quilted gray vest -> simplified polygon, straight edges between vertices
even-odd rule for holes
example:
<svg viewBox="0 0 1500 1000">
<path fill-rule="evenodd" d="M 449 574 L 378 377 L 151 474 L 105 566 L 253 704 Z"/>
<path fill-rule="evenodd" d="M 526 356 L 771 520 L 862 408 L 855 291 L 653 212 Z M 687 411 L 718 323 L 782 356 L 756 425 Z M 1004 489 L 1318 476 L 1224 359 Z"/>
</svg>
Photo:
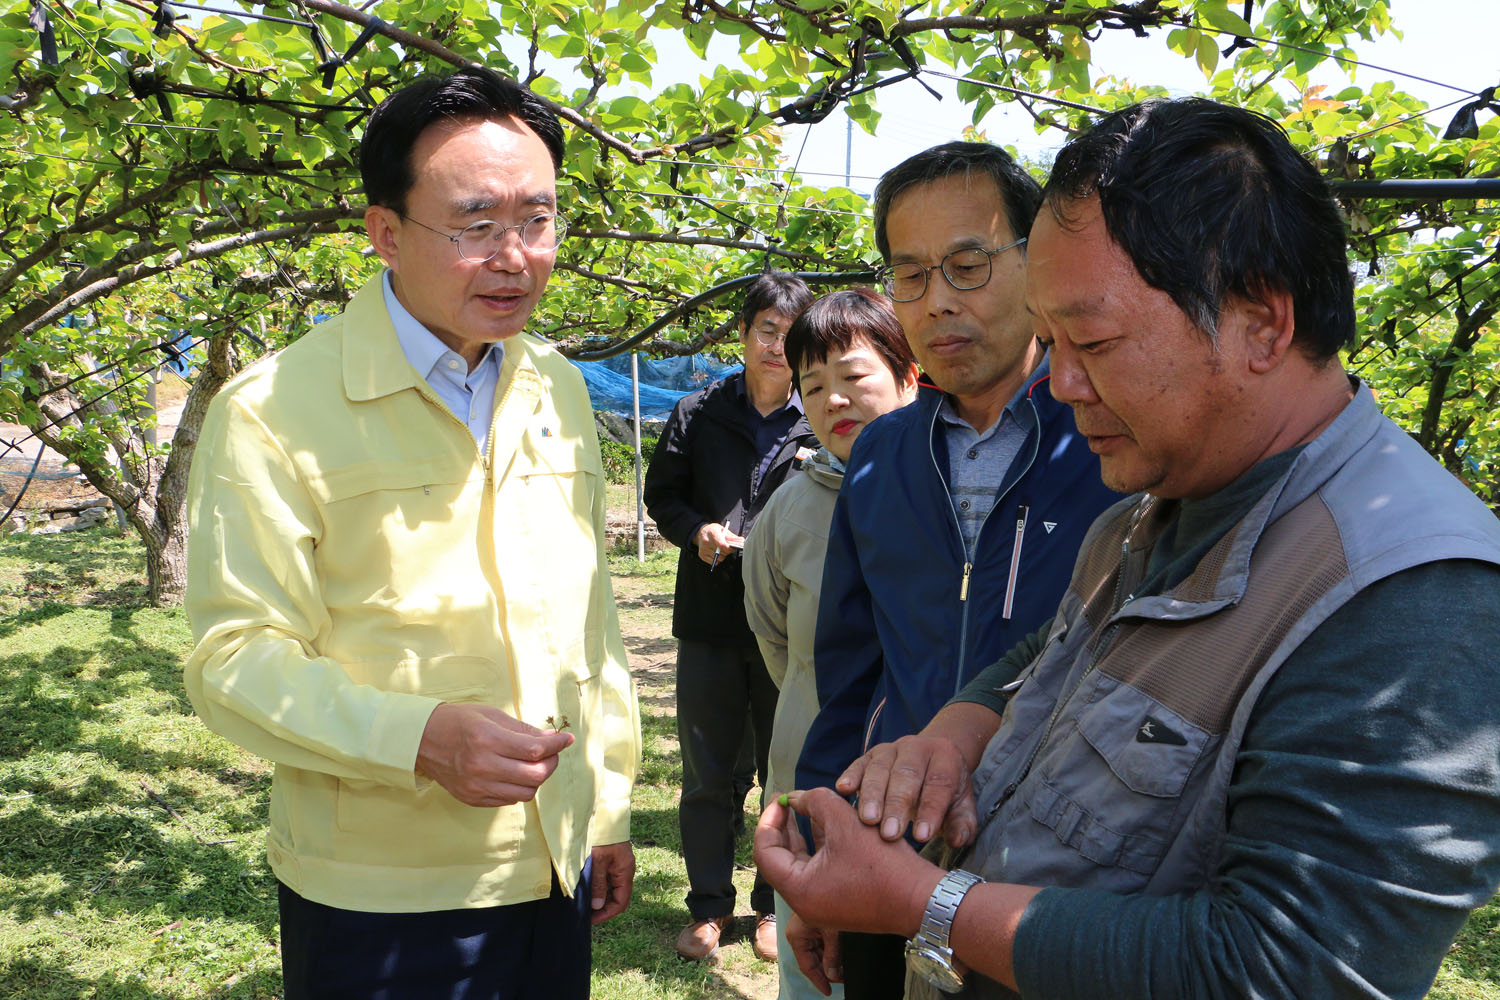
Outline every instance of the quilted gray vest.
<svg viewBox="0 0 1500 1000">
<path fill-rule="evenodd" d="M 1380 578 L 1428 561 L 1466 557 L 1500 564 L 1500 521 L 1380 412 L 1362 386 L 1351 403 L 1181 583 L 1159 596 L 1134 596 L 1171 506 L 1148 496 L 1122 502 L 1100 517 L 1088 534 L 1043 652 L 1014 684 L 1001 724 L 974 774 L 981 828 L 973 851 L 962 865 L 991 881 L 1164 895 L 1195 891 L 1212 878 L 1225 832 L 1226 798 L 1239 746 L 1259 693 L 1292 651 L 1352 595 Z M 974 974 L 962 997 L 1013 997 L 1013 992 Z M 909 997 L 941 995 L 909 978 Z"/>
</svg>

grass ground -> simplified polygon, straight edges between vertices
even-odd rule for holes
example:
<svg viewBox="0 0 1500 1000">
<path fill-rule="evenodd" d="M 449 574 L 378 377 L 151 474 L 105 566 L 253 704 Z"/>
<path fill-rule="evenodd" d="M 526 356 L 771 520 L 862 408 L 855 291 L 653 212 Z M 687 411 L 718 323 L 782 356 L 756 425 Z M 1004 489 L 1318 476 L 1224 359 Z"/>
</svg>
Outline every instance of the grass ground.
<svg viewBox="0 0 1500 1000">
<path fill-rule="evenodd" d="M 179 667 L 191 644 L 182 612 L 145 607 L 140 551 L 132 541 L 99 529 L 88 533 L 0 539 L 0 1000 L 271 1000 L 280 991 L 273 881 L 262 854 L 269 768 L 201 727 L 182 694 Z M 749 953 L 747 915 L 715 965 L 691 965 L 677 959 L 671 946 L 686 917 L 675 808 L 679 776 L 672 694 L 673 645 L 669 633 L 675 553 L 668 550 L 638 565 L 631 555 L 612 560 L 617 600 L 642 703 L 645 752 L 633 826 L 639 870 L 632 909 L 596 934 L 594 995 L 605 1000 L 768 998 L 775 996 L 775 972 Z M 1440 1000 L 1500 1000 L 1500 907 L 1493 903 L 1473 915 L 1445 963 L 1431 996 Z M 745 916 L 750 873 L 736 872 Z"/>
<path fill-rule="evenodd" d="M 0 1000 L 209 1000 L 268 1000 L 281 994 L 273 879 L 262 850 L 270 767 L 203 728 L 183 695 L 179 670 L 192 642 L 182 611 L 145 608 L 140 549 L 130 540 L 98 528 L 90 533 L 0 540 Z M 596 933 L 594 996 L 605 999 L 774 997 L 776 972 L 749 952 L 747 905 L 735 939 L 711 966 L 683 963 L 672 947 L 687 918 L 676 819 L 680 767 L 676 753 L 670 615 L 675 552 L 663 552 L 641 565 L 630 555 L 614 560 L 616 589 L 642 705 L 645 754 L 632 827 L 639 869 L 632 909 Z M 736 872 L 742 903 L 748 900 L 750 873 Z M 747 840 L 739 860 L 750 861 Z"/>
</svg>

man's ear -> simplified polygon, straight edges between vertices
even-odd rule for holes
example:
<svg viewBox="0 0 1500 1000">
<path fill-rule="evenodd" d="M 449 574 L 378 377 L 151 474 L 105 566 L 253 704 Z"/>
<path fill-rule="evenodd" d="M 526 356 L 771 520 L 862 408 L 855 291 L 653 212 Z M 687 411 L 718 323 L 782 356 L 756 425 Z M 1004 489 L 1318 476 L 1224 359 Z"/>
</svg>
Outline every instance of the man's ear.
<svg viewBox="0 0 1500 1000">
<path fill-rule="evenodd" d="M 366 209 L 364 218 L 367 231 L 372 247 L 388 267 L 399 272 L 399 256 L 396 236 L 399 225 L 399 215 L 391 209 L 383 206 L 371 204 Z"/>
<path fill-rule="evenodd" d="M 1266 374 L 1279 367 L 1291 350 L 1295 332 L 1294 305 L 1290 291 L 1265 290 L 1252 298 L 1233 297 L 1232 308 L 1237 314 L 1245 342 L 1248 367 L 1253 374 Z"/>
<path fill-rule="evenodd" d="M 898 384 L 898 390 L 901 398 L 906 399 L 914 398 L 917 391 L 919 376 L 918 366 L 914 362 L 909 365 L 904 377 Z"/>
<path fill-rule="evenodd" d="M 742 343 L 747 342 L 748 330 L 747 325 L 742 318 L 737 323 L 738 336 Z"/>
</svg>

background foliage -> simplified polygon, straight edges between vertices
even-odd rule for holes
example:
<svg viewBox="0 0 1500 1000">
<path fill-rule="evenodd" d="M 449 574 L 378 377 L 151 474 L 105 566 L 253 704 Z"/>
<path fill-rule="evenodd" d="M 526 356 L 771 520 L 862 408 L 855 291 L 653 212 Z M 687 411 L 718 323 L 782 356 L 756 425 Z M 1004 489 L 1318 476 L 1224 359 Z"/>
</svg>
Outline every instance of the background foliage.
<svg viewBox="0 0 1500 1000">
<path fill-rule="evenodd" d="M 10 0 L 0 14 L 0 414 L 29 424 L 123 507 L 146 545 L 153 597 L 169 601 L 180 588 L 181 488 L 201 410 L 221 382 L 246 361 L 303 333 L 318 314 L 336 310 L 376 267 L 358 230 L 357 144 L 372 104 L 422 73 L 478 61 L 524 81 L 553 102 L 568 125 L 568 155 L 559 187 L 573 228 L 532 329 L 573 354 L 616 349 L 707 287 L 768 265 L 837 274 L 860 272 L 874 259 L 864 198 L 847 188 L 817 189 L 776 164 L 800 125 L 839 112 L 876 131 L 880 88 L 917 75 L 952 74 L 977 123 L 997 101 L 1019 101 L 1042 130 L 1083 127 L 1092 108 L 1111 108 L 1164 91 L 1148 82 L 1097 74 L 1092 47 L 1107 32 L 1202 69 L 1204 94 L 1265 111 L 1334 179 L 1500 176 L 1493 93 L 1460 94 L 1434 116 L 1390 74 L 1352 67 L 1350 43 L 1393 30 L 1387 0 L 1138 0 L 933 0 L 912 6 L 888 0 L 679 0 L 526 0 L 519 2 L 385 0 L 365 11 L 329 0 L 196 4 L 142 0 Z M 1492 201 L 1403 202 L 1348 200 L 1351 240 L 1361 264 L 1364 340 L 1350 359 L 1424 444 L 1493 505 L 1497 498 L 1493 323 L 1499 272 Z M 149 444 L 137 377 L 163 357 L 155 345 L 183 330 L 198 346 L 207 372 L 176 441 Z M 677 315 L 640 346 L 654 354 L 694 351 L 723 337 L 729 315 L 723 302 Z M 1330 60 L 1351 67 L 1359 82 L 1332 93 L 1311 79 Z M 663 65 L 662 52 L 682 39 L 702 66 Z M 1465 127 L 1441 134 L 1451 114 L 1471 103 Z"/>
</svg>

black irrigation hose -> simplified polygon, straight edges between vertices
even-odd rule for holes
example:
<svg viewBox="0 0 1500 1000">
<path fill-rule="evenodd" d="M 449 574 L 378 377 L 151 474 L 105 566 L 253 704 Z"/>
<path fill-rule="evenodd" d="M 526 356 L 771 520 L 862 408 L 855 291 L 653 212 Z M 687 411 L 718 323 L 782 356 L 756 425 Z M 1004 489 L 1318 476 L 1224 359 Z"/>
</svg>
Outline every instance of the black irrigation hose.
<svg viewBox="0 0 1500 1000">
<path fill-rule="evenodd" d="M 9 519 L 12 514 L 17 508 L 34 478 L 43 454 L 46 449 L 43 444 L 38 449 L 36 458 L 28 475 L 21 487 L 15 500 L 0 519 L 0 524 Z"/>
</svg>

